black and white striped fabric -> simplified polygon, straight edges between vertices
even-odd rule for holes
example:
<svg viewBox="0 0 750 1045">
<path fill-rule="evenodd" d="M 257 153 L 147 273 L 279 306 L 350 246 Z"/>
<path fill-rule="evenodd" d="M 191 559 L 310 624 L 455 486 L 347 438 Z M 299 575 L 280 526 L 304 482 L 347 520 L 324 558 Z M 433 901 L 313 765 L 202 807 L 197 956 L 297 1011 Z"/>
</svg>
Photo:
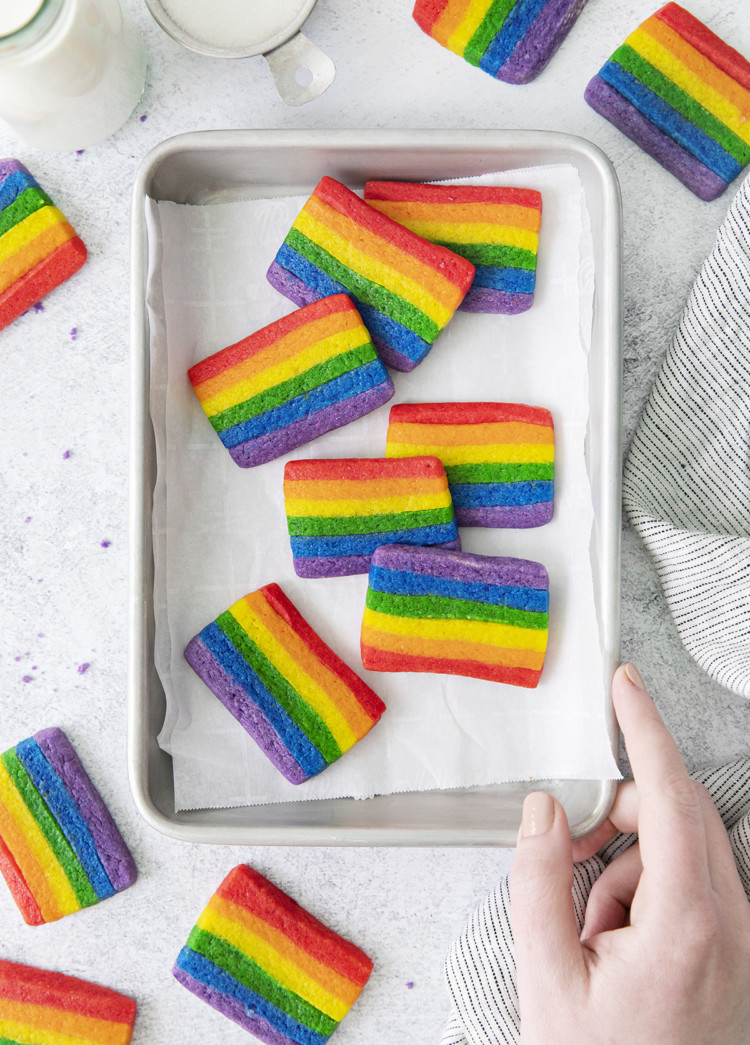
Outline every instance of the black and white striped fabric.
<svg viewBox="0 0 750 1045">
<path fill-rule="evenodd" d="M 623 500 L 630 519 L 653 556 L 668 604 L 686 650 L 715 680 L 741 696 L 750 697 L 750 178 L 745 178 L 718 233 L 715 248 L 702 267 L 632 443 L 624 473 Z"/>
<path fill-rule="evenodd" d="M 515 979 L 515 964 L 508 882 L 507 876 L 485 899 L 472 915 L 462 933 L 454 943 L 446 960 L 445 972 L 451 1000 L 451 1014 L 439 1045 L 517 1045 L 520 1041 L 520 1026 Z M 741 879 L 750 900 L 750 758 L 716 769 L 693 775 L 708 788 L 728 831 Z M 637 836 L 620 834 L 595 856 L 576 865 L 573 892 L 575 910 L 580 932 L 583 926 L 585 905 L 592 886 L 607 864 L 631 845 Z"/>
</svg>

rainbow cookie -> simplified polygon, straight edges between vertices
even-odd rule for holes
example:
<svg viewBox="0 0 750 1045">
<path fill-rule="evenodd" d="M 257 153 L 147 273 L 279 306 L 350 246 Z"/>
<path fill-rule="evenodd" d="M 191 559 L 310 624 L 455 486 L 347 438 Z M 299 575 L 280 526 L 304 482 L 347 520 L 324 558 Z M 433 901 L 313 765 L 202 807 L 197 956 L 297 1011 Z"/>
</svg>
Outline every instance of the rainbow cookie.
<svg viewBox="0 0 750 1045">
<path fill-rule="evenodd" d="M 633 31 L 589 83 L 584 94 L 588 104 L 640 146 L 700 198 L 708 201 L 717 198 L 750 161 L 750 63 L 677 3 L 668 3 Z"/>
<path fill-rule="evenodd" d="M 371 974 L 373 964 L 366 953 L 321 923 L 273 884 L 247 865 L 239 865 L 229 872 L 201 914 L 173 968 L 173 975 L 184 987 L 268 1045 L 322 1045 L 349 1011 Z"/>
<path fill-rule="evenodd" d="M 549 522 L 553 515 L 554 469 L 554 429 L 551 413 L 544 408 L 502 403 L 425 403 L 395 405 L 390 411 L 386 450 L 387 458 L 400 458 L 418 454 L 439 456 L 445 467 L 458 525 L 471 526 L 525 528 L 539 526 Z"/>
<path fill-rule="evenodd" d="M 302 577 L 325 577 L 367 573 L 373 552 L 379 545 L 392 543 L 437 544 L 454 548 L 461 547 L 445 469 L 435 456 L 413 456 L 402 460 L 370 459 L 306 460 L 287 462 L 284 475 L 284 496 L 295 572 Z"/>
<path fill-rule="evenodd" d="M 440 246 L 436 246 L 375 210 L 338 181 L 324 176 L 303 207 L 266 275 L 272 285 L 300 306 L 342 292 L 351 294 L 385 364 L 399 371 L 412 371 L 429 351 L 432 344 L 453 315 L 471 284 L 475 269 L 471 263 Z"/>
<path fill-rule="evenodd" d="M 65 733 L 56 727 L 41 731 L 0 755 L 0 869 L 27 924 L 38 926 L 97 903 L 131 886 L 138 876 L 133 859 L 99 792 L 90 779 Z"/>
<path fill-rule="evenodd" d="M 72 976 L 0 959 L 0 1041 L 6 1045 L 34 1044 L 65 1045 L 79 1042 L 83 1045 L 127 1045 L 131 1042 L 137 1007 L 134 1000 L 118 992 Z"/>
<path fill-rule="evenodd" d="M 361 634 L 362 663 L 366 669 L 393 672 L 430 672 L 468 676 L 530 688 L 537 687 L 543 666 L 548 636 L 548 577 L 544 566 L 528 560 L 486 556 L 432 548 L 392 545 L 379 548 L 373 556 Z"/>
<path fill-rule="evenodd" d="M 526 311 L 533 303 L 542 202 L 541 193 L 531 189 L 482 186 L 453 186 L 371 181 L 365 185 L 365 198 L 370 205 L 419 235 L 464 257 L 475 266 L 475 277 L 459 308 L 463 311 L 514 314 Z"/>
<path fill-rule="evenodd" d="M 86 260 L 87 249 L 72 227 L 22 163 L 14 159 L 0 160 L 0 330 L 76 272 Z"/>
<path fill-rule="evenodd" d="M 572 27 L 587 0 L 416 0 L 412 17 L 424 31 L 442 45 L 499 80 L 514 84 L 528 83 L 542 72 Z"/>
<path fill-rule="evenodd" d="M 283 455 L 324 433 L 344 425 L 386 403 L 394 393 L 393 384 L 354 305 L 346 295 L 338 294 L 300 309 L 202 361 L 188 370 L 189 378 L 214 430 L 238 466 L 253 467 Z"/>
<path fill-rule="evenodd" d="M 319 637 L 276 584 L 269 584 L 241 598 L 189 642 L 184 654 L 188 663 L 261 748 L 276 768 L 293 784 L 298 784 L 321 772 L 369 732 L 386 708 L 383 702 Z"/>
</svg>

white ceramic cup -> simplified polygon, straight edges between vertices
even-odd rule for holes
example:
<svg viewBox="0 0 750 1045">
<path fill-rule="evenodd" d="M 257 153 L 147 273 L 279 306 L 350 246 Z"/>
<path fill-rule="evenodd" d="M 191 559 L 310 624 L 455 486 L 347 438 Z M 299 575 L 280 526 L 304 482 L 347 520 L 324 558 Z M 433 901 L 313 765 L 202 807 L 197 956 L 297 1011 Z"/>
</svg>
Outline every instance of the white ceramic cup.
<svg viewBox="0 0 750 1045">
<path fill-rule="evenodd" d="M 10 2 L 17 18 L 11 20 L 8 9 L 0 13 L 0 112 L 17 136 L 33 146 L 50 151 L 81 149 L 106 139 L 127 120 L 141 97 L 146 77 L 146 56 L 140 40 L 124 21 L 118 0 L 19 0 Z"/>
<path fill-rule="evenodd" d="M 316 98 L 328 88 L 335 78 L 334 62 L 299 30 L 315 5 L 316 0 L 211 0 L 210 5 L 203 0 L 146 0 L 146 5 L 156 21 L 168 34 L 188 49 L 207 56 L 226 58 L 240 58 L 262 55 L 266 60 L 281 98 L 287 104 L 297 106 Z"/>
</svg>

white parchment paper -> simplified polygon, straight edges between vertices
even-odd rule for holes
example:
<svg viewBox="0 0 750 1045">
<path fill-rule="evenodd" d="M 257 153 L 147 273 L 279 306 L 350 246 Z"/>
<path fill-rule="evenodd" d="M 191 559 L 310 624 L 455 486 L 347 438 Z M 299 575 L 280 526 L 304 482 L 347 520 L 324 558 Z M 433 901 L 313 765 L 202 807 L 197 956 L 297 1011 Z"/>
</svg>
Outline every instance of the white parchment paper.
<svg viewBox="0 0 750 1045">
<path fill-rule="evenodd" d="M 388 411 L 393 403 L 436 400 L 521 402 L 551 409 L 556 427 L 555 515 L 550 525 L 530 530 L 461 529 L 464 551 L 537 559 L 549 569 L 551 593 L 549 650 L 541 682 L 536 691 L 443 675 L 364 672 L 359 655 L 359 633 L 367 576 L 305 580 L 294 574 L 283 508 L 282 475 L 286 457 L 246 471 L 234 464 L 209 425 L 186 375 L 189 366 L 295 308 L 266 282 L 265 272 L 305 199 L 281 198 L 194 206 L 148 201 L 150 264 L 148 288 L 152 359 L 151 410 L 157 445 L 157 481 L 154 493 L 156 666 L 166 692 L 167 712 L 158 743 L 173 756 L 176 809 L 206 808 L 488 784 L 527 778 L 619 778 L 604 722 L 604 671 L 594 600 L 590 546 L 593 513 L 584 449 L 589 413 L 588 354 L 590 350 L 594 271 L 591 235 L 582 187 L 573 166 L 545 166 L 465 180 L 537 188 L 543 193 L 543 212 L 535 303 L 528 313 L 511 317 L 457 313 L 424 362 L 412 374 L 393 374 L 397 395 L 381 409 L 290 454 L 289 458 L 384 456 Z M 388 710 L 370 734 L 320 775 L 298 787 L 288 783 L 184 661 L 183 650 L 192 637 L 242 595 L 276 580 L 323 639 L 387 702 Z"/>
</svg>

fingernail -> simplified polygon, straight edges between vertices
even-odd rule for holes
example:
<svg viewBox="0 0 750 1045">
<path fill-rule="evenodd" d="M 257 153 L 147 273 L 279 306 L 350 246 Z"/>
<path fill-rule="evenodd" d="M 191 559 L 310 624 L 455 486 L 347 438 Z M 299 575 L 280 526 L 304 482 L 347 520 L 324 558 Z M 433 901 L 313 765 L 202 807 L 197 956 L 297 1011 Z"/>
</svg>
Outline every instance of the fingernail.
<svg viewBox="0 0 750 1045">
<path fill-rule="evenodd" d="M 624 667 L 624 671 L 629 681 L 638 689 L 645 690 L 646 688 L 644 681 L 636 666 L 632 663 L 627 663 Z"/>
<path fill-rule="evenodd" d="M 522 836 L 527 837 L 545 834 L 551 828 L 554 818 L 554 803 L 552 797 L 545 792 L 533 792 L 524 799 L 521 829 Z"/>
</svg>

